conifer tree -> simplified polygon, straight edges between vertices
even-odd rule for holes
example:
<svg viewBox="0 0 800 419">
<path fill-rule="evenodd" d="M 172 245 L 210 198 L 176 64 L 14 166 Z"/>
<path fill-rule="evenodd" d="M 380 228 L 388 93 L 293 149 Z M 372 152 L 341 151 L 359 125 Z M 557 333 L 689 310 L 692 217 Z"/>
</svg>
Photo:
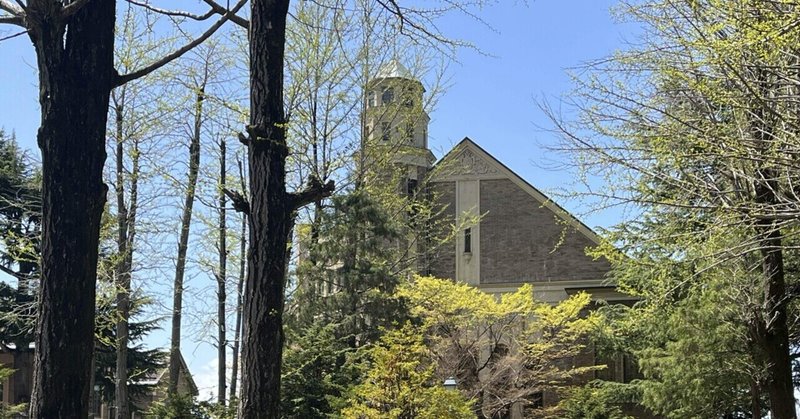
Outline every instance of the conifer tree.
<svg viewBox="0 0 800 419">
<path fill-rule="evenodd" d="M 604 188 L 591 187 L 602 206 L 629 203 L 637 216 L 613 228 L 608 238 L 622 253 L 607 244 L 601 251 L 617 264 L 613 273 L 623 288 L 643 298 L 638 317 L 645 322 L 644 347 L 639 347 L 640 363 L 651 385 L 645 387 L 644 404 L 678 417 L 727 415 L 747 405 L 748 414 L 761 416 L 763 399 L 772 418 L 796 418 L 792 370 L 795 327 L 798 317 L 794 279 L 787 269 L 787 262 L 797 257 L 795 246 L 800 210 L 796 158 L 798 151 L 796 61 L 799 32 L 794 24 L 800 11 L 793 3 L 719 0 L 680 2 L 655 0 L 625 5 L 622 10 L 644 27 L 642 43 L 607 60 L 590 65 L 577 82 L 574 102 L 582 115 L 575 126 L 553 118 L 584 172 L 582 178 L 605 179 Z M 691 349 L 693 359 L 704 361 L 691 374 L 679 360 L 682 349 Z M 680 391 L 695 392 L 691 397 L 675 398 L 671 390 Z M 677 326 L 681 321 L 701 327 L 702 332 Z"/>
</svg>

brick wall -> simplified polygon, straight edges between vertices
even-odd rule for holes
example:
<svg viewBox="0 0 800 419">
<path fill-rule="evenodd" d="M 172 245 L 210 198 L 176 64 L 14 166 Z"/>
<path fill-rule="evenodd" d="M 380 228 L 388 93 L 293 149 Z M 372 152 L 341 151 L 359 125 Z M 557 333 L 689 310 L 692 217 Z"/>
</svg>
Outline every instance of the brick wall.
<svg viewBox="0 0 800 419">
<path fill-rule="evenodd" d="M 456 209 L 455 198 L 456 193 L 455 182 L 437 182 L 431 184 L 431 188 L 435 202 L 434 207 L 438 214 L 434 222 L 434 230 L 439 231 L 438 237 L 432 237 L 434 243 L 441 240 L 442 236 L 447 234 L 447 229 L 455 220 Z M 452 279 L 455 278 L 455 243 L 452 241 L 431 248 L 429 262 L 430 274 L 436 277 Z"/>
<path fill-rule="evenodd" d="M 532 196 L 508 179 L 495 180 L 482 180 L 480 209 L 484 216 L 481 220 L 481 283 L 602 279 L 610 267 L 606 260 L 594 261 L 585 254 L 585 249 L 595 244 L 568 224 L 561 222 L 553 212 L 543 206 Z"/>
</svg>

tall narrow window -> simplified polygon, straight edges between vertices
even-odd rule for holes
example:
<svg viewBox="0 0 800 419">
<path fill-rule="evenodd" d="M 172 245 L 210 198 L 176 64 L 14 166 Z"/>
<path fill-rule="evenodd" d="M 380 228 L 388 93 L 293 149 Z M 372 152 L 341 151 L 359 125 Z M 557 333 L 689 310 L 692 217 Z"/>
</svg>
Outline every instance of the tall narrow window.
<svg viewBox="0 0 800 419">
<path fill-rule="evenodd" d="M 416 179 L 408 179 L 407 182 L 407 193 L 409 197 L 413 197 L 416 193 L 418 182 Z"/>
<path fill-rule="evenodd" d="M 406 141 L 410 144 L 412 144 L 414 139 L 414 123 L 412 122 L 406 122 L 405 127 L 405 131 L 404 136 Z"/>
<path fill-rule="evenodd" d="M 472 239 L 471 232 L 471 228 L 466 228 L 464 231 L 464 252 L 467 253 L 471 253 L 471 241 L 472 243 L 471 237 Z"/>
<path fill-rule="evenodd" d="M 377 93 L 374 91 L 369 91 L 368 94 L 368 107 L 374 107 L 376 106 L 377 98 Z"/>
</svg>

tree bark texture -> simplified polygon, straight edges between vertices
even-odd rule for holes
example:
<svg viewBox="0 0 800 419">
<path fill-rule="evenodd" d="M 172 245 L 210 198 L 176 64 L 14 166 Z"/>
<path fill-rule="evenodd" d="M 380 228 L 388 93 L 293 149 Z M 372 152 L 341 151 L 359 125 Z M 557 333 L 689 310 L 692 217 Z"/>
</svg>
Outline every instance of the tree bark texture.
<svg viewBox="0 0 800 419">
<path fill-rule="evenodd" d="M 36 418 L 82 418 L 88 416 L 94 329 L 96 275 L 100 222 L 108 190 L 102 181 L 102 172 L 106 156 L 105 141 L 109 95 L 115 74 L 113 64 L 115 0 L 89 1 L 67 21 L 61 16 L 61 2 L 32 0 L 27 3 L 26 24 L 37 55 L 42 119 L 37 138 L 42 154 L 42 272 L 38 312 L 33 391 L 30 406 L 30 416 Z"/>
<path fill-rule="evenodd" d="M 226 196 L 224 192 L 226 184 L 226 144 L 224 139 L 221 139 L 219 144 L 220 160 L 219 211 L 219 242 L 218 246 L 219 254 L 219 263 L 217 275 L 218 295 L 218 391 L 217 401 L 221 405 L 225 406 L 226 396 L 226 352 L 227 348 L 226 329 L 226 303 L 227 255 L 227 244 L 226 237 L 227 233 L 226 222 Z"/>
<path fill-rule="evenodd" d="M 231 375 L 230 400 L 238 399 L 237 386 L 238 388 L 239 357 L 241 336 L 242 304 L 243 287 L 246 273 L 247 243 L 246 232 L 247 234 L 247 217 L 244 213 L 241 220 L 240 235 L 240 255 L 239 276 L 237 284 L 237 295 L 236 314 L 233 346 L 232 351 L 232 371 Z M 239 169 L 242 193 L 246 193 L 246 186 L 241 161 L 239 161 Z"/>
<path fill-rule="evenodd" d="M 189 165 L 187 187 L 181 220 L 181 227 L 177 252 L 176 270 L 173 293 L 173 311 L 171 331 L 171 340 L 169 366 L 168 394 L 173 395 L 177 393 L 181 362 L 180 356 L 182 309 L 182 301 L 188 244 L 195 193 L 200 163 L 200 139 L 202 128 L 204 92 L 205 82 L 198 89 L 195 101 L 194 129 L 189 148 Z"/>
<path fill-rule="evenodd" d="M 250 50 L 250 72 L 251 108 L 248 148 L 250 191 L 249 241 L 248 270 L 244 293 L 243 310 L 242 383 L 240 399 L 240 419 L 280 418 L 280 383 L 282 348 L 284 340 L 282 324 L 288 234 L 290 230 L 291 203 L 285 187 L 285 162 L 287 154 L 283 100 L 283 68 L 288 0 L 252 0 L 251 5 Z"/>
<path fill-rule="evenodd" d="M 764 226 L 760 228 L 762 265 L 764 287 L 763 326 L 758 328 L 761 333 L 757 338 L 767 362 L 766 386 L 770 402 L 770 411 L 773 418 L 780 419 L 796 419 L 794 391 L 792 379 L 792 365 L 789 344 L 789 332 L 787 320 L 787 300 L 783 258 L 781 246 L 782 239 L 780 230 L 773 226 Z M 773 192 L 764 192 L 768 195 Z"/>
</svg>

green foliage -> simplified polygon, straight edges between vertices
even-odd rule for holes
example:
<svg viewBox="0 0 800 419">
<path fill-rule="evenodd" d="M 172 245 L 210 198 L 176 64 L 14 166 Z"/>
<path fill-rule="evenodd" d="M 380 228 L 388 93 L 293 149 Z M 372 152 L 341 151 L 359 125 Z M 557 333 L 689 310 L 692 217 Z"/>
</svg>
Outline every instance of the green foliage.
<svg viewBox="0 0 800 419">
<path fill-rule="evenodd" d="M 388 332 L 381 338 L 380 342 L 367 351 L 371 361 L 362 383 L 353 389 L 348 400 L 348 406 L 342 410 L 341 417 L 349 419 L 408 419 L 413 418 L 428 419 L 443 418 L 441 419 L 474 418 L 471 403 L 457 391 L 447 390 L 442 386 L 442 381 L 435 376 L 435 368 L 432 355 L 424 343 L 421 330 L 407 323 L 400 329 Z"/>
<path fill-rule="evenodd" d="M 9 273 L 23 280 L 24 285 L 38 276 L 38 253 L 40 226 L 41 197 L 39 172 L 23 150 L 19 148 L 15 136 L 7 134 L 0 128 L 0 265 L 5 273 Z M 21 287 L 20 292 L 28 292 L 27 287 Z"/>
<path fill-rule="evenodd" d="M 766 398 L 784 412 L 795 410 L 788 383 L 788 353 L 773 348 L 797 348 L 797 309 L 792 292 L 784 293 L 784 281 L 790 290 L 798 283 L 790 268 L 797 260 L 796 241 L 800 208 L 795 186 L 799 180 L 794 156 L 800 151 L 795 78 L 800 8 L 792 2 L 701 0 L 686 2 L 650 0 L 624 3 L 620 8 L 621 15 L 642 27 L 642 41 L 587 69 L 576 81 L 578 87 L 573 96 L 581 112 L 580 121 L 574 125 L 560 124 L 585 178 L 603 179 L 599 207 L 632 202 L 632 219 L 612 228 L 600 253 L 614 262 L 614 277 L 624 290 L 642 299 L 635 309 L 616 317 L 608 334 L 612 344 L 635 352 L 645 377 L 641 384 L 643 404 L 668 417 L 762 416 Z"/>
<path fill-rule="evenodd" d="M 685 2 L 652 0 L 624 3 L 619 10 L 643 28 L 641 42 L 588 69 L 576 81 L 578 87 L 573 96 L 582 114 L 576 125 L 559 124 L 585 178 L 603 179 L 599 207 L 632 202 L 633 216 L 607 233 L 607 242 L 597 252 L 613 261 L 614 277 L 622 290 L 642 299 L 633 310 L 606 309 L 612 321 L 604 331 L 607 346 L 635 353 L 645 378 L 640 383 L 643 404 L 666 417 L 762 416 L 770 383 L 784 383 L 790 366 L 782 354 L 772 348 L 797 348 L 798 309 L 783 286 L 796 287 L 797 278 L 791 267 L 797 260 L 796 241 L 800 208 L 795 185 L 800 181 L 794 160 L 800 148 L 797 124 L 797 93 L 790 81 L 796 72 L 796 48 L 800 33 L 795 25 L 800 9 L 791 2 L 704 0 Z M 788 386 L 772 386 L 772 402 L 786 400 L 779 408 L 790 411 Z"/>
<path fill-rule="evenodd" d="M 566 419 L 633 419 L 622 412 L 621 405 L 638 399 L 637 394 L 628 394 L 635 391 L 632 386 L 619 383 L 597 381 L 584 386 L 571 389 L 560 402 L 559 406 L 561 410 L 559 417 Z"/>
<path fill-rule="evenodd" d="M 300 230 L 301 242 L 308 250 L 298 269 L 298 289 L 290 304 L 284 360 L 282 394 L 283 410 L 289 418 L 324 417 L 336 412 L 339 398 L 359 380 L 360 372 L 356 364 L 361 355 L 358 349 L 378 340 L 382 327 L 390 327 L 405 316 L 402 301 L 394 296 L 394 292 L 401 279 L 401 273 L 395 270 L 400 259 L 397 247 L 386 245 L 398 239 L 399 224 L 388 217 L 385 207 L 365 192 L 359 190 L 333 198 L 330 210 L 322 214 L 318 224 Z"/>
<path fill-rule="evenodd" d="M 597 316 L 585 312 L 590 300 L 588 294 L 578 294 L 555 306 L 535 301 L 531 285 L 522 286 L 517 292 L 506 294 L 499 298 L 466 284 L 429 277 L 416 277 L 412 282 L 404 284 L 398 289 L 398 297 L 407 300 L 414 323 L 387 333 L 376 347 L 369 350 L 370 365 L 351 399 L 347 417 L 390 415 L 402 416 L 407 409 L 418 409 L 431 401 L 425 398 L 423 389 L 439 388 L 446 378 L 452 376 L 457 379 L 460 394 L 468 401 L 473 416 L 494 417 L 508 414 L 513 405 L 521 405 L 527 417 L 542 416 L 556 412 L 537 409 L 534 402 L 543 392 L 569 388 L 575 379 L 602 367 L 573 365 L 568 361 L 585 351 L 587 338 L 596 327 Z"/>
<path fill-rule="evenodd" d="M 313 237 L 303 238 L 308 246 L 308 253 L 298 270 L 299 294 L 298 301 L 303 301 L 296 314 L 299 323 L 311 321 L 317 316 L 322 316 L 326 322 L 338 325 L 335 335 L 356 342 L 373 342 L 381 326 L 388 326 L 402 316 L 402 303 L 392 296 L 402 277 L 395 264 L 401 259 L 398 248 L 389 245 L 399 238 L 400 225 L 391 219 L 383 204 L 361 189 L 332 198 L 331 211 L 324 213 L 320 223 L 314 227 Z M 369 317 L 369 327 L 365 322 Z"/>
<path fill-rule="evenodd" d="M 349 346 L 346 341 L 334 335 L 338 325 L 315 322 L 301 330 L 288 329 L 287 334 L 287 346 L 284 351 L 282 382 L 282 414 L 288 418 L 319 418 L 326 417 L 336 411 L 337 401 L 358 379 L 360 375 L 353 358 L 359 353 Z"/>
<path fill-rule="evenodd" d="M 145 395 L 154 388 L 152 384 L 141 384 L 142 381 L 147 381 L 153 377 L 167 365 L 168 353 L 160 349 L 147 349 L 142 342 L 148 334 L 159 328 L 160 319 L 129 322 L 128 369 L 129 383 L 128 387 L 131 398 L 135 399 L 138 395 Z M 113 402 L 115 394 L 116 366 L 116 331 L 114 319 L 117 313 L 115 305 L 109 303 L 99 305 L 97 315 L 95 337 L 97 341 L 95 348 L 95 384 L 99 386 L 104 401 Z M 141 316 L 149 301 L 145 299 L 133 297 L 131 307 L 131 320 Z"/>
<path fill-rule="evenodd" d="M 27 350 L 34 337 L 35 320 L 34 311 L 34 297 L 26 293 L 23 294 L 18 292 L 17 288 L 4 282 L 0 282 L 0 342 L 4 345 L 13 344 L 15 349 L 23 350 Z"/>
<path fill-rule="evenodd" d="M 25 404 L 9 405 L 4 402 L 0 401 L 0 419 L 12 419 L 20 417 L 26 410 L 27 406 Z M 14 370 L 9 368 L 4 367 L 0 367 L 0 382 L 5 382 L 14 372 Z"/>
<path fill-rule="evenodd" d="M 218 403 L 209 401 L 202 401 L 198 403 L 198 407 L 196 410 L 201 418 L 216 419 L 235 419 L 237 416 L 238 403 L 234 400 L 225 405 L 222 405 Z"/>
<path fill-rule="evenodd" d="M 213 417 L 208 415 L 206 408 L 196 401 L 194 396 L 186 395 L 172 395 L 164 400 L 153 403 L 148 412 L 146 412 L 145 417 L 155 419 L 210 419 Z"/>
</svg>

